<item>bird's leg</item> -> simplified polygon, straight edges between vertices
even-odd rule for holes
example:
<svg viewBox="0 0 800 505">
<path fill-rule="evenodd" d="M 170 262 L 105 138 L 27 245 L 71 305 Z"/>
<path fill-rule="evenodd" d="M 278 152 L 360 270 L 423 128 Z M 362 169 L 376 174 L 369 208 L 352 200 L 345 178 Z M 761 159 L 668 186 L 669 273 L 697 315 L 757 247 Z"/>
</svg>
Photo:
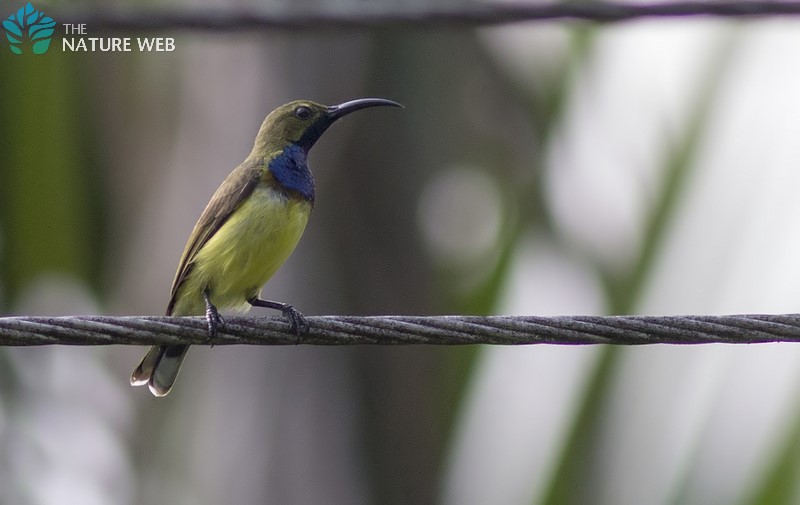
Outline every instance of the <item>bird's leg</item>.
<svg viewBox="0 0 800 505">
<path fill-rule="evenodd" d="M 203 292 L 206 309 L 205 313 L 208 327 L 208 342 L 213 345 L 213 341 L 216 337 L 218 326 L 224 324 L 224 320 L 216 308 L 210 300 L 210 296 L 208 286 Z"/>
<path fill-rule="evenodd" d="M 309 330 L 309 325 L 304 315 L 292 306 L 291 304 L 260 299 L 255 296 L 247 301 L 254 307 L 265 307 L 282 311 L 283 316 L 289 320 L 290 325 L 289 331 L 299 336 Z"/>
</svg>

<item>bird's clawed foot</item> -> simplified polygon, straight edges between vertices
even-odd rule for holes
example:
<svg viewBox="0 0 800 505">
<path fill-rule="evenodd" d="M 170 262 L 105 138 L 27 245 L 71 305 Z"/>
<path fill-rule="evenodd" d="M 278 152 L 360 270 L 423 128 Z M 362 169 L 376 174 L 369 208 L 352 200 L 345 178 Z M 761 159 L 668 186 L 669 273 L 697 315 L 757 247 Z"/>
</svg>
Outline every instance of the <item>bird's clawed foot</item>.
<svg viewBox="0 0 800 505">
<path fill-rule="evenodd" d="M 286 304 L 282 309 L 283 314 L 290 322 L 290 327 L 289 332 L 299 336 L 309 331 L 309 325 L 304 315 L 290 304 Z"/>
<path fill-rule="evenodd" d="M 304 315 L 290 304 L 286 303 L 271 301 L 254 298 L 247 301 L 253 306 L 270 308 L 280 310 L 284 316 L 289 320 L 290 324 L 289 331 L 298 336 L 308 332 L 310 327 Z"/>
<path fill-rule="evenodd" d="M 205 315 L 207 320 L 208 332 L 207 342 L 213 347 L 214 341 L 217 335 L 218 327 L 224 324 L 224 319 L 219 313 L 217 308 L 211 303 L 207 289 L 203 292 L 206 308 Z"/>
</svg>

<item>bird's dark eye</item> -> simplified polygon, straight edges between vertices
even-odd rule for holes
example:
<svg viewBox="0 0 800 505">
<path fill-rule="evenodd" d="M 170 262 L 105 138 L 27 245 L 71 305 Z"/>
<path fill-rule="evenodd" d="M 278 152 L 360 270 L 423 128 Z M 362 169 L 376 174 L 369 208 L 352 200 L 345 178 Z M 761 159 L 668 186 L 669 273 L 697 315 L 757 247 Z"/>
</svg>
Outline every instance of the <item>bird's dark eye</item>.
<svg viewBox="0 0 800 505">
<path fill-rule="evenodd" d="M 304 106 L 300 106 L 295 109 L 294 114 L 296 117 L 302 120 L 305 120 L 310 118 L 312 114 L 310 109 L 308 107 Z"/>
</svg>

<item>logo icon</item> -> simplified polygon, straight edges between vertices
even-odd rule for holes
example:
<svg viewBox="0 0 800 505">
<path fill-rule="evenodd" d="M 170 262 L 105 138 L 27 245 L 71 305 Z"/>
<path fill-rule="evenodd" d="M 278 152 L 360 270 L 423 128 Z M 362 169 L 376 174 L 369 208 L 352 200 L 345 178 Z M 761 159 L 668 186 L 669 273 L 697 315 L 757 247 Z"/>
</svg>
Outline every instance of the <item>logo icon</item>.
<svg viewBox="0 0 800 505">
<path fill-rule="evenodd" d="M 29 1 L 27 4 L 2 22 L 12 52 L 19 55 L 23 54 L 23 49 L 30 47 L 34 54 L 39 55 L 46 53 L 49 48 L 56 23 L 53 19 L 47 16 L 41 11 L 37 11 Z"/>
</svg>

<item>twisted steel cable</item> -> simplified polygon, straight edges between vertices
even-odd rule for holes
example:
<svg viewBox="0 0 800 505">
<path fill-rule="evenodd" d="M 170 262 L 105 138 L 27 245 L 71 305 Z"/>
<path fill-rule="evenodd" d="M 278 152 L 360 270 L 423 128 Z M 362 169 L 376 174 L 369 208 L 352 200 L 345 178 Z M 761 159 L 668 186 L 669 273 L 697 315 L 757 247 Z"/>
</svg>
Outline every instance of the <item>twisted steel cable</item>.
<svg viewBox="0 0 800 505">
<path fill-rule="evenodd" d="M 211 344 L 290 345 L 299 344 L 322 345 L 346 345 L 363 344 L 396 345 L 422 344 L 445 345 L 481 344 L 502 345 L 547 344 L 614 344 L 618 345 L 795 342 L 800 341 L 800 314 L 698 316 L 565 316 L 549 317 L 527 316 L 384 316 L 361 317 L 351 316 L 308 316 L 309 331 L 301 336 L 289 334 L 286 320 L 279 317 L 228 317 L 213 342 L 208 341 L 206 322 L 203 317 L 146 317 L 76 316 L 54 317 L 0 317 L 0 345 L 15 346 L 52 345 L 94 345 Z"/>
<path fill-rule="evenodd" d="M 691 16 L 738 17 L 800 15 L 800 1 L 746 0 L 742 1 L 676 1 L 648 4 L 629 4 L 600 1 L 524 4 L 478 3 L 450 8 L 430 8 L 396 11 L 362 9 L 352 12 L 315 12 L 311 13 L 255 10 L 140 10 L 112 10 L 104 8 L 83 12 L 67 10 L 53 14 L 60 24 L 85 24 L 88 30 L 142 32 L 148 31 L 185 30 L 225 32 L 275 30 L 359 30 L 381 28 L 439 28 L 444 26 L 466 28 L 533 21 L 576 20 L 599 22 L 616 22 L 641 18 L 685 17 Z"/>
</svg>

